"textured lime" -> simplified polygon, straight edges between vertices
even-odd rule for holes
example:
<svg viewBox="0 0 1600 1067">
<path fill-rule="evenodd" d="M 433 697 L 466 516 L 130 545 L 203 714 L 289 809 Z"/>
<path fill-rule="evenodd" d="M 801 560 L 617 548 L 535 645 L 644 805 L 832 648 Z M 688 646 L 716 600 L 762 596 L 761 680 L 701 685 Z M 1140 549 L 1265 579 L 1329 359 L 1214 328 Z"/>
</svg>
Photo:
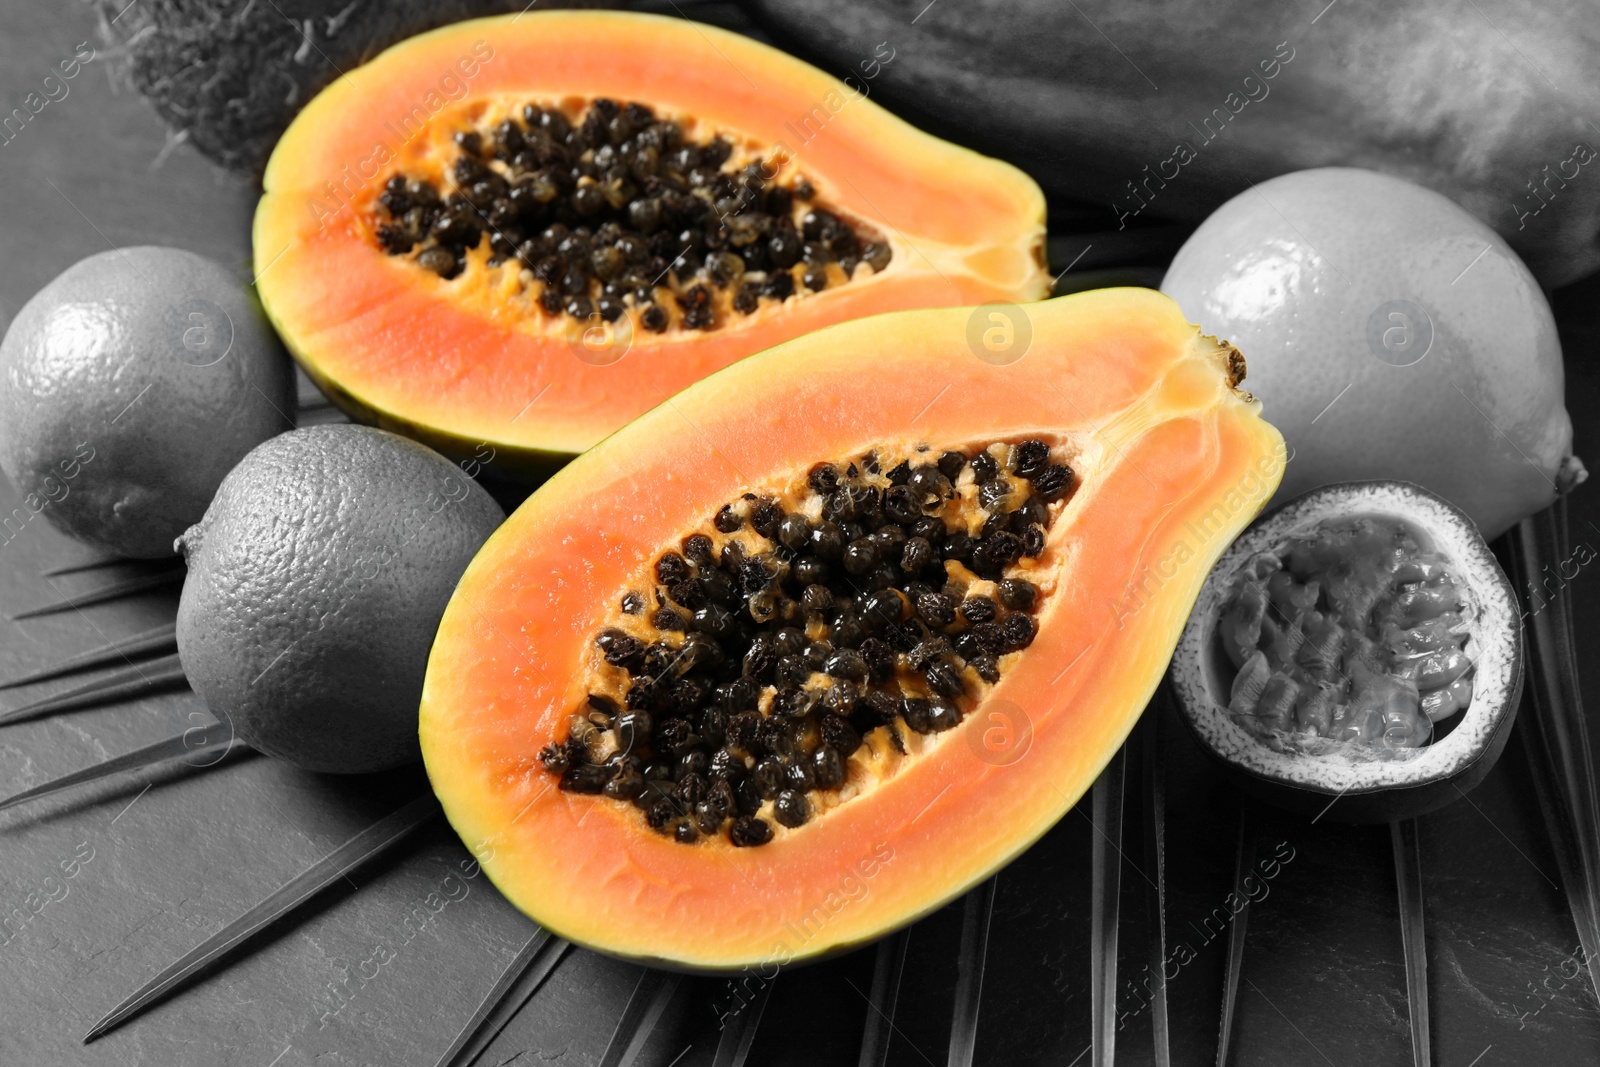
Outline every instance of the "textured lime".
<svg viewBox="0 0 1600 1067">
<path fill-rule="evenodd" d="M 325 425 L 281 434 L 253 450 L 224 480 L 204 518 L 178 540 L 189 567 L 178 613 L 178 645 L 185 672 L 195 690 L 255 748 L 310 770 L 358 774 L 418 760 L 417 715 L 427 658 L 440 617 L 463 570 L 505 515 L 485 490 L 435 451 L 385 431 L 348 425 Z"/>
</svg>

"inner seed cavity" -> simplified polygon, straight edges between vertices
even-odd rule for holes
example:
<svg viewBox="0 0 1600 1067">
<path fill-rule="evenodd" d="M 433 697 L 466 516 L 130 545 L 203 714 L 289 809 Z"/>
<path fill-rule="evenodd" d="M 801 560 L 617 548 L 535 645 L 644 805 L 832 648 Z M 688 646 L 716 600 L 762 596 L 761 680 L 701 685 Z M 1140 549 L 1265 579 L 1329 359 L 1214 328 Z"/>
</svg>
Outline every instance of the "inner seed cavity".
<svg viewBox="0 0 1600 1067">
<path fill-rule="evenodd" d="M 904 756 L 923 746 L 912 735 L 936 735 L 957 725 L 1034 639 L 1047 592 L 1037 581 L 1048 532 L 1077 486 L 1077 478 L 1044 441 L 1034 439 L 965 451 L 921 451 L 886 461 L 874 452 L 851 461 L 816 464 L 785 494 L 744 493 L 657 557 L 593 640 L 596 659 L 587 671 L 589 696 L 568 720 L 567 735 L 540 751 L 540 760 L 565 791 L 602 795 L 638 809 L 649 828 L 685 844 L 720 835 L 741 848 L 766 844 L 782 828 L 795 829 L 847 798 L 853 767 L 890 751 Z M 983 491 L 1003 479 L 1006 493 Z"/>
<path fill-rule="evenodd" d="M 1259 736 L 1294 735 L 1352 743 L 1379 755 L 1421 747 L 1432 741 L 1435 727 L 1471 704 L 1474 665 L 1468 649 L 1472 605 L 1452 564 L 1399 519 L 1377 516 L 1326 521 L 1249 560 L 1222 612 L 1217 636 L 1237 671 L 1230 693 L 1230 713 Z"/>
<path fill-rule="evenodd" d="M 470 268 L 466 253 L 488 241 L 488 267 L 511 266 L 543 315 L 615 322 L 627 315 L 646 331 L 711 330 L 771 302 L 849 282 L 861 265 L 882 272 L 893 258 L 890 245 L 815 201 L 815 189 L 801 176 L 779 181 L 781 168 L 740 151 L 722 136 L 697 140 L 644 105 L 599 98 L 579 112 L 530 103 L 517 116 L 454 134 L 458 152 L 442 184 L 397 172 L 388 179 L 373 211 L 377 244 L 388 255 L 409 257 L 417 266 L 451 280 Z"/>
</svg>

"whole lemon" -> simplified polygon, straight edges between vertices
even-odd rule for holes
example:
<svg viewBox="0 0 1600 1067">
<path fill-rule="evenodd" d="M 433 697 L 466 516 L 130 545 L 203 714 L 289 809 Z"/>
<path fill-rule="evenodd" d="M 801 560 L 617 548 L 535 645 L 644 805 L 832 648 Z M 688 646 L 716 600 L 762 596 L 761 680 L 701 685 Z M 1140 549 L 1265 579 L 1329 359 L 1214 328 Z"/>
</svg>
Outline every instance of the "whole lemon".
<svg viewBox="0 0 1600 1067">
<path fill-rule="evenodd" d="M 1259 184 L 1224 204 L 1199 227 L 1177 254 L 1161 286 L 1204 331 L 1238 345 L 1248 362 L 1247 386 L 1264 402 L 1264 414 L 1283 434 L 1292 452 L 1276 500 L 1288 500 L 1325 483 L 1396 478 L 1419 484 L 1467 511 L 1488 538 L 1497 535 L 1583 478 L 1583 465 L 1570 455 L 1572 426 L 1564 406 L 1563 365 L 1557 330 L 1547 300 L 1525 265 L 1496 233 L 1447 198 L 1401 179 L 1356 168 L 1325 168 L 1288 174 Z"/>
<path fill-rule="evenodd" d="M 0 343 L 0 465 L 23 496 L 26 507 L 82 541 L 126 557 L 153 558 L 172 554 L 174 538 L 200 519 L 225 474 L 256 444 L 292 426 L 295 398 L 292 365 L 245 283 L 220 264 L 188 251 L 161 247 L 132 247 L 96 254 L 68 268 L 22 307 Z"/>
</svg>

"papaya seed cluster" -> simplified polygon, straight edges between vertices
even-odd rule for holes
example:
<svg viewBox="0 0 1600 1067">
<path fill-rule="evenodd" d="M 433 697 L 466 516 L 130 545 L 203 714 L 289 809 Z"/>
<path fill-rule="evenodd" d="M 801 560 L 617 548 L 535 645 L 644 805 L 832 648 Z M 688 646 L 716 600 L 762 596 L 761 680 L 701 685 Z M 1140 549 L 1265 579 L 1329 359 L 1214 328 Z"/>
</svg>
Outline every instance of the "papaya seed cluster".
<svg viewBox="0 0 1600 1067">
<path fill-rule="evenodd" d="M 759 846 L 774 839 L 774 826 L 796 829 L 845 796 L 865 759 L 921 747 L 912 739 L 951 730 L 1035 637 L 1044 593 L 1036 582 L 1052 525 L 1076 487 L 1075 473 L 1040 439 L 967 450 L 922 450 L 898 460 L 871 453 L 847 463 L 818 463 L 797 488 L 776 496 L 747 492 L 654 560 L 646 581 L 622 597 L 614 622 L 596 634 L 587 700 L 569 717 L 567 736 L 543 748 L 539 758 L 565 791 L 601 795 L 637 807 L 650 828 L 686 844 L 721 834 L 737 846 Z"/>
<path fill-rule="evenodd" d="M 543 314 L 614 323 L 629 314 L 648 331 L 715 329 L 730 311 L 749 315 L 768 302 L 849 282 L 862 264 L 881 272 L 893 257 L 888 242 L 868 238 L 838 214 L 810 203 L 816 192 L 804 178 L 779 183 L 776 167 L 757 161 L 738 166 L 733 144 L 719 136 L 697 141 L 644 105 L 599 98 L 574 119 L 564 109 L 531 104 L 487 129 L 460 129 L 454 139 L 459 150 L 444 189 L 427 180 L 395 173 L 378 198 L 376 236 L 380 248 L 450 280 L 468 268 L 467 251 L 488 240 L 488 266 L 514 265 Z"/>
</svg>

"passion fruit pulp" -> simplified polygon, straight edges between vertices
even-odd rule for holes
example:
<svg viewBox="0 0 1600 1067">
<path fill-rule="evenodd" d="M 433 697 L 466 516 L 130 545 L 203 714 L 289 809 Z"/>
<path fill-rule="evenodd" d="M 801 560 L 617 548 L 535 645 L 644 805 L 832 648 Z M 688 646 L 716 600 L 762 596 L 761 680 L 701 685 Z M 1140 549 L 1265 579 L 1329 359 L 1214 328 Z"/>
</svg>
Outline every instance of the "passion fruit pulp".
<svg viewBox="0 0 1600 1067">
<path fill-rule="evenodd" d="M 1462 615 L 1466 600 L 1459 576 L 1424 534 L 1397 517 L 1367 515 L 1328 519 L 1249 561 L 1219 621 L 1219 638 L 1237 672 L 1231 688 L 1229 708 L 1235 719 L 1273 744 L 1281 736 L 1299 747 L 1323 738 L 1329 744 L 1363 746 L 1374 755 L 1429 743 L 1434 725 L 1470 704 L 1472 660 L 1465 647 L 1470 636 Z"/>
<path fill-rule="evenodd" d="M 1174 655 L 1170 675 L 1183 717 L 1203 747 L 1253 794 L 1289 810 L 1357 824 L 1415 817 L 1445 804 L 1481 781 L 1503 750 L 1522 689 L 1522 635 L 1513 589 L 1480 534 L 1464 513 L 1423 489 L 1398 481 L 1325 486 L 1269 514 L 1237 540 L 1210 575 Z"/>
</svg>

